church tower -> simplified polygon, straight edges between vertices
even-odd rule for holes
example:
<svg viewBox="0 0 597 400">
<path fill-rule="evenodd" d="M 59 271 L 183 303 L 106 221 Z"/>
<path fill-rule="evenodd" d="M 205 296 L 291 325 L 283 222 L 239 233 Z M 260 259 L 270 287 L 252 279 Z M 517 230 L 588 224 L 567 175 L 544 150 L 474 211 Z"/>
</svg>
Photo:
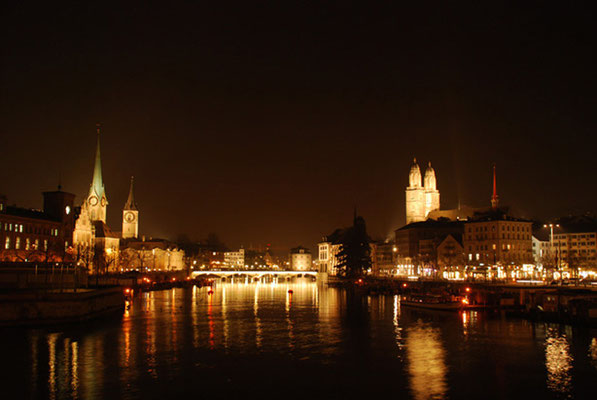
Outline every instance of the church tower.
<svg viewBox="0 0 597 400">
<path fill-rule="evenodd" d="M 440 195 L 437 189 L 436 184 L 436 179 L 435 172 L 431 165 L 430 161 L 426 170 L 424 179 L 425 195 L 425 218 L 427 218 L 430 212 L 435 211 L 440 209 Z"/>
<path fill-rule="evenodd" d="M 409 224 L 413 222 L 424 221 L 426 216 L 425 213 L 425 189 L 421 183 L 422 179 L 420 169 L 415 158 L 410 169 L 409 178 L 409 185 L 406 189 L 406 224 Z"/>
<path fill-rule="evenodd" d="M 101 221 L 106 224 L 106 212 L 108 203 L 102 178 L 101 160 L 100 153 L 100 128 L 98 123 L 97 128 L 97 144 L 93 176 L 93 180 L 86 201 L 88 211 L 91 221 Z"/>
<path fill-rule="evenodd" d="M 129 193 L 128 198 L 124 207 L 123 211 L 122 234 L 122 239 L 131 238 L 138 238 L 138 216 L 139 212 L 135 203 L 134 198 L 133 191 L 134 177 L 131 177 L 131 181 Z"/>
</svg>

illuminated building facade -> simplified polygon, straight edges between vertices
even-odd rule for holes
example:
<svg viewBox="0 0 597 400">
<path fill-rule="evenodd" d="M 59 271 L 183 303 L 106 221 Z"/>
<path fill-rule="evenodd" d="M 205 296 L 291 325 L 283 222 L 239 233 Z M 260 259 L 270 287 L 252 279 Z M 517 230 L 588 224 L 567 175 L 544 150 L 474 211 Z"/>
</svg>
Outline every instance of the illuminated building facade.
<svg viewBox="0 0 597 400">
<path fill-rule="evenodd" d="M 290 250 L 290 269 L 298 271 L 308 271 L 312 269 L 312 259 L 311 252 L 306 247 L 299 246 Z"/>
<path fill-rule="evenodd" d="M 466 265 L 463 245 L 462 244 L 462 235 L 456 234 L 449 234 L 437 247 L 436 251 L 437 255 L 437 263 L 439 270 L 439 276 L 445 279 L 463 279 Z"/>
<path fill-rule="evenodd" d="M 466 223 L 463 244 L 464 250 L 467 255 L 467 265 L 472 266 L 480 273 L 490 272 L 486 275 L 499 278 L 505 278 L 507 272 L 513 269 L 518 270 L 526 264 L 533 264 L 532 235 L 532 221 L 517 218 L 510 216 L 503 210 L 497 209 Z M 495 273 L 497 267 L 501 273 Z"/>
<path fill-rule="evenodd" d="M 0 196 L 0 260 L 11 262 L 58 262 L 71 260 L 73 227 L 73 205 L 75 194 L 64 192 L 60 190 L 43 193 L 43 211 L 29 209 L 6 205 L 6 196 Z"/>
<path fill-rule="evenodd" d="M 337 256 L 341 249 L 342 244 L 329 242 L 327 238 L 328 237 L 324 237 L 322 242 L 318 243 L 318 272 L 325 276 L 336 276 L 338 271 L 337 266 L 339 263 Z"/>
<path fill-rule="evenodd" d="M 373 275 L 389 275 L 393 274 L 396 267 L 396 259 L 397 249 L 394 243 L 388 239 L 384 241 L 377 241 L 370 243 L 371 253 L 371 271 Z"/>
<path fill-rule="evenodd" d="M 589 275 L 592 277 L 597 277 L 597 218 L 585 215 L 583 216 L 572 216 L 558 219 L 558 228 L 554 231 L 553 238 L 553 248 L 551 253 L 554 255 L 554 267 L 562 272 L 562 277 L 585 277 Z"/>
<path fill-rule="evenodd" d="M 125 272 L 131 270 L 137 270 L 141 272 L 157 272 L 178 271 L 186 269 L 184 261 L 184 251 L 180 249 L 173 243 L 169 241 L 161 239 L 140 240 L 130 239 L 124 239 L 121 245 L 118 267 L 119 272 Z"/>
<path fill-rule="evenodd" d="M 457 237 L 461 236 L 464 230 L 464 221 L 457 221 L 441 220 L 437 221 L 429 219 L 425 221 L 412 223 L 400 228 L 395 231 L 395 240 L 398 274 L 403 275 L 426 275 L 430 276 L 435 275 L 439 272 L 437 253 L 438 246 L 450 235 Z"/>
<path fill-rule="evenodd" d="M 233 268 L 245 268 L 245 250 L 242 248 L 237 251 L 224 252 L 224 265 Z"/>
<path fill-rule="evenodd" d="M 406 224 L 422 221 L 426 220 L 430 212 L 440 209 L 440 194 L 437 188 L 435 172 L 429 162 L 423 181 L 419 166 L 414 158 L 409 174 L 409 185 L 406 189 Z"/>
</svg>

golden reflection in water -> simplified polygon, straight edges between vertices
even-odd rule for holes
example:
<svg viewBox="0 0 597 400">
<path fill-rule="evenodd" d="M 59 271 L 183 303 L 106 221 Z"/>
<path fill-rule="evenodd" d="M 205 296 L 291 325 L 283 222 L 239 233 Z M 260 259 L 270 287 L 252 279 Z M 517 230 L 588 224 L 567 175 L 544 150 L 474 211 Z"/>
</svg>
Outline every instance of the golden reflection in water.
<svg viewBox="0 0 597 400">
<path fill-rule="evenodd" d="M 592 361 L 593 365 L 597 368 L 597 338 L 592 338 L 591 343 L 589 347 L 589 355 Z"/>
<path fill-rule="evenodd" d="M 402 329 L 399 324 L 400 313 L 400 309 L 399 296 L 395 294 L 393 304 L 393 323 L 396 345 L 400 351 L 403 347 Z M 401 358 L 402 353 L 399 352 L 397 357 Z"/>
<path fill-rule="evenodd" d="M 286 312 L 286 318 L 288 330 L 289 348 L 291 351 L 294 350 L 295 345 L 294 328 L 294 323 L 290 317 L 290 313 L 292 306 L 292 299 L 293 293 L 289 292 L 289 287 L 290 286 L 286 285 L 286 308 L 285 306 Z"/>
<path fill-rule="evenodd" d="M 172 288 L 170 291 L 170 329 L 166 329 L 166 334 L 168 338 L 168 349 L 170 353 L 172 358 L 171 363 L 176 364 L 178 360 L 178 346 L 179 326 L 179 322 L 181 313 L 177 312 L 176 305 L 176 291 L 180 289 Z"/>
<path fill-rule="evenodd" d="M 38 366 L 38 355 L 39 335 L 35 334 L 31 336 L 31 377 L 30 375 L 31 381 L 32 393 L 35 393 L 37 388 Z"/>
<path fill-rule="evenodd" d="M 261 321 L 258 315 L 259 293 L 260 285 L 258 282 L 255 286 L 254 299 L 253 309 L 256 328 L 256 334 L 255 338 L 256 344 L 257 349 L 261 349 L 262 341 L 262 330 Z"/>
<path fill-rule="evenodd" d="M 198 324 L 197 305 L 198 301 L 197 294 L 198 290 L 197 286 L 193 285 L 192 291 L 191 302 L 192 300 L 191 307 L 192 331 L 193 333 L 193 347 L 199 347 L 199 331 Z"/>
<path fill-rule="evenodd" d="M 148 372 L 152 378 L 158 379 L 156 354 L 157 350 L 156 345 L 156 333 L 155 310 L 155 292 L 147 292 L 147 306 L 149 311 L 153 314 L 152 318 L 147 318 L 145 321 L 145 351 L 147 358 Z"/>
<path fill-rule="evenodd" d="M 74 341 L 70 343 L 71 351 L 71 391 L 73 399 L 78 399 L 79 397 L 78 393 L 79 387 L 79 382 L 78 371 L 79 367 L 78 362 L 78 341 Z"/>
<path fill-rule="evenodd" d="M 56 394 L 57 389 L 56 385 L 57 383 L 56 376 L 56 365 L 57 367 L 56 358 L 56 342 L 58 338 L 58 333 L 53 333 L 48 335 L 47 339 L 49 355 L 48 365 L 49 369 L 48 383 L 49 395 L 49 399 L 56 399 Z"/>
<path fill-rule="evenodd" d="M 221 310 L 223 325 L 223 344 L 225 349 L 228 350 L 229 331 L 229 327 L 230 323 L 227 317 L 227 297 L 226 288 L 224 285 L 222 288 L 222 293 Z"/>
<path fill-rule="evenodd" d="M 572 373 L 571 375 L 573 357 L 570 354 L 569 344 L 565 335 L 559 334 L 556 330 L 550 329 L 547 332 L 545 344 L 546 363 L 547 375 L 547 384 L 550 389 L 556 392 L 567 393 L 570 391 L 572 382 Z"/>
<path fill-rule="evenodd" d="M 446 354 L 441 339 L 439 330 L 420 322 L 407 329 L 406 346 L 407 355 L 409 363 L 408 367 L 411 380 L 411 389 L 416 400 L 443 398 L 447 389 L 446 378 L 447 372 L 447 368 L 445 360 Z"/>
<path fill-rule="evenodd" d="M 207 305 L 207 311 L 209 331 L 209 337 L 208 341 L 210 349 L 214 350 L 215 346 L 215 326 L 212 313 L 213 313 L 213 298 L 215 295 L 215 293 L 211 294 L 208 294 Z"/>
</svg>

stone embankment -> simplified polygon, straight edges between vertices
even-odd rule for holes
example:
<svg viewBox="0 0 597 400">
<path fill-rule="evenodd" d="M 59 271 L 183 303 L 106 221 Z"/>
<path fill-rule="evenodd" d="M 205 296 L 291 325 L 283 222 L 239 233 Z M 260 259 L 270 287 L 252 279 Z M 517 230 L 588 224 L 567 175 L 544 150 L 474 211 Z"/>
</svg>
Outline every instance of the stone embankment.
<svg viewBox="0 0 597 400">
<path fill-rule="evenodd" d="M 37 289 L 5 290 L 0 293 L 0 326 L 28 326 L 49 325 L 86 321 L 93 318 L 110 315 L 122 315 L 125 303 L 124 293 L 121 287 L 101 287 L 72 290 L 57 290 L 53 289 L 45 290 Z"/>
</svg>

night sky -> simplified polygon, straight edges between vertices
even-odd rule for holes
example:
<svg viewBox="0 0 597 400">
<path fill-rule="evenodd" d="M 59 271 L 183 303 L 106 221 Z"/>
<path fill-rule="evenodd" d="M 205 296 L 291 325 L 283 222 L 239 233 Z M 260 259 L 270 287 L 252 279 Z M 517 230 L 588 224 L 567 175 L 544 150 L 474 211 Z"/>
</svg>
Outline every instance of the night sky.
<svg viewBox="0 0 597 400">
<path fill-rule="evenodd" d="M 496 163 L 501 204 L 513 206 L 522 216 L 540 218 L 596 211 L 595 154 L 597 68 L 595 12 L 564 2 L 525 2 L 524 7 L 486 2 L 429 2 L 412 9 L 388 2 L 337 3 L 244 1 L 154 6 L 77 2 L 66 6 L 11 3 L 2 7 L 0 82 L 0 191 L 19 206 L 41 208 L 41 191 L 55 189 L 60 175 L 64 190 L 75 193 L 80 204 L 91 183 L 97 122 L 101 122 L 104 181 L 109 202 L 107 223 L 119 231 L 131 174 L 135 176 L 141 234 L 174 239 L 181 232 L 197 239 L 215 231 L 230 247 L 271 244 L 281 252 L 300 244 L 311 246 L 335 228 L 351 223 L 354 204 L 366 219 L 370 235 L 380 239 L 404 223 L 404 192 L 413 156 L 424 166 L 430 160 L 436 171 L 443 209 L 458 205 L 489 206 L 492 163 Z"/>
</svg>

